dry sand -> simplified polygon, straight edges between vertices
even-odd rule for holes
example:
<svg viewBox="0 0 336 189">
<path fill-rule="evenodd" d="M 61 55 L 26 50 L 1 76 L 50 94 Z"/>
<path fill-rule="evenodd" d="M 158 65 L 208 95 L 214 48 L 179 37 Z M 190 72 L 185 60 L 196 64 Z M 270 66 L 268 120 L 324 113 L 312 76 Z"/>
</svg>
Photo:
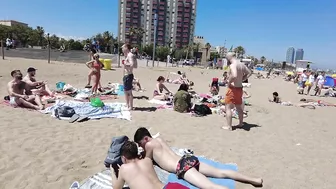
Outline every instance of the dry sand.
<svg viewBox="0 0 336 189">
<path fill-rule="evenodd" d="M 162 137 L 166 139 L 171 146 L 192 148 L 196 154 L 201 154 L 219 161 L 237 163 L 241 173 L 264 177 L 264 188 L 270 189 L 295 188 L 318 188 L 322 189 L 335 188 L 332 182 L 336 174 L 335 164 L 336 150 L 334 146 L 336 142 L 335 109 L 326 107 L 313 110 L 294 107 L 288 107 L 269 103 L 267 99 L 273 91 L 278 91 L 283 100 L 288 100 L 296 104 L 301 97 L 296 92 L 296 86 L 279 78 L 271 80 L 256 80 L 251 78 L 252 88 L 247 90 L 253 95 L 249 100 L 253 105 L 247 108 L 249 115 L 246 122 L 253 126 L 250 131 L 238 130 L 231 132 L 220 129 L 225 123 L 225 118 L 215 115 L 197 118 L 167 110 L 158 110 L 154 112 L 136 111 L 132 113 L 132 121 L 113 119 L 104 119 L 75 124 L 57 120 L 47 115 L 23 109 L 17 109 L 6 106 L 0 106 L 0 189 L 30 188 L 35 189 L 46 188 L 53 189 L 68 188 L 74 180 L 80 181 L 104 169 L 103 161 L 113 136 L 125 134 L 132 138 L 137 127 L 143 126 L 152 128 L 152 132 L 160 132 Z M 64 81 L 78 87 L 86 85 L 88 69 L 83 64 L 63 63 L 56 62 L 48 65 L 46 61 L 11 58 L 7 60 L 0 60 L 1 99 L 6 94 L 6 83 L 11 80 L 10 71 L 14 69 L 21 69 L 23 73 L 30 65 L 38 68 L 37 79 L 47 80 L 52 89 L 57 81 Z M 135 74 L 147 91 L 140 93 L 135 92 L 135 96 L 152 96 L 156 78 L 161 75 L 165 76 L 170 71 L 178 69 L 161 67 L 162 68 L 140 68 L 135 70 Z M 184 68 L 188 76 L 196 85 L 195 90 L 200 93 L 207 93 L 208 85 L 213 77 L 220 77 L 222 71 Z M 122 72 L 120 68 L 113 71 L 104 71 L 102 77 L 102 85 L 111 82 L 121 82 Z M 135 100 L 135 107 L 149 107 L 154 106 L 145 100 Z M 254 188 L 244 184 L 238 184 L 237 189 Z M 167 85 L 172 91 L 176 91 L 178 85 Z M 322 98 L 327 101 L 336 103 L 336 99 Z M 224 94 L 225 90 L 223 87 L 219 93 Z M 125 101 L 122 97 L 118 101 Z"/>
</svg>

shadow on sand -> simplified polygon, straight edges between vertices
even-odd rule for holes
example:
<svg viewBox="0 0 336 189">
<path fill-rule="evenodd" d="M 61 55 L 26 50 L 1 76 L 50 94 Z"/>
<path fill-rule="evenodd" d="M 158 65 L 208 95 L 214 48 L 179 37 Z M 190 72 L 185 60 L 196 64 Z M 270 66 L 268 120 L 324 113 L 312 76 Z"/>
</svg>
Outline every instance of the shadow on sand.
<svg viewBox="0 0 336 189">
<path fill-rule="evenodd" d="M 157 110 L 157 108 L 155 107 L 136 107 L 135 106 L 134 111 L 142 111 L 153 112 Z"/>
<path fill-rule="evenodd" d="M 149 100 L 149 97 L 145 96 L 133 96 L 134 99 L 136 99 L 143 100 L 141 99 Z"/>
<path fill-rule="evenodd" d="M 252 127 L 253 128 L 262 127 L 260 125 L 249 123 L 244 122 L 244 125 L 240 127 L 238 126 L 233 127 L 232 129 L 235 130 L 241 129 L 246 131 L 250 131 Z"/>
</svg>

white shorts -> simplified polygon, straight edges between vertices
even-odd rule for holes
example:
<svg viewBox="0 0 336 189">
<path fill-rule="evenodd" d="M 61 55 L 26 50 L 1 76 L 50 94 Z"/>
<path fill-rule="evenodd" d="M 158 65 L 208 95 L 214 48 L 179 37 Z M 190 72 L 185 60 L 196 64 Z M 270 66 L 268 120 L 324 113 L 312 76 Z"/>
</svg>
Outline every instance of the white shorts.
<svg viewBox="0 0 336 189">
<path fill-rule="evenodd" d="M 11 106 L 17 107 L 18 105 L 15 100 L 16 100 L 16 97 L 10 97 L 10 102 L 9 100 L 10 105 L 13 105 Z"/>
</svg>

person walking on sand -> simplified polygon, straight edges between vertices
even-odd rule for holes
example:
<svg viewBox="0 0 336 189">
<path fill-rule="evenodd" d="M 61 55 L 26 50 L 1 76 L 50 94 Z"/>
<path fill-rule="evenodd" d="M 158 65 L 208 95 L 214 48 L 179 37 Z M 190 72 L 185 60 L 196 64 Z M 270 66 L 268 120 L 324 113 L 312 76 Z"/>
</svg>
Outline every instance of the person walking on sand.
<svg viewBox="0 0 336 189">
<path fill-rule="evenodd" d="M 128 44 L 124 44 L 122 47 L 123 54 L 125 55 L 125 60 L 123 60 L 123 67 L 124 65 L 123 74 L 123 81 L 125 97 L 126 103 L 129 110 L 133 110 L 133 93 L 132 95 L 133 83 L 134 78 L 133 71 L 134 67 L 137 67 L 137 60 L 135 55 L 132 51 L 132 47 Z"/>
<path fill-rule="evenodd" d="M 239 124 L 238 127 L 244 126 L 243 125 L 243 118 L 244 114 L 242 105 L 243 103 L 243 84 L 242 86 L 243 81 L 247 80 L 251 75 L 251 71 L 247 68 L 247 66 L 235 58 L 235 54 L 231 52 L 229 52 L 226 57 L 227 60 L 229 65 L 228 76 L 228 87 L 227 92 L 225 98 L 225 103 L 227 126 L 223 126 L 222 129 L 232 130 L 232 113 L 231 108 L 232 110 L 235 106 L 238 113 L 239 120 Z"/>
</svg>

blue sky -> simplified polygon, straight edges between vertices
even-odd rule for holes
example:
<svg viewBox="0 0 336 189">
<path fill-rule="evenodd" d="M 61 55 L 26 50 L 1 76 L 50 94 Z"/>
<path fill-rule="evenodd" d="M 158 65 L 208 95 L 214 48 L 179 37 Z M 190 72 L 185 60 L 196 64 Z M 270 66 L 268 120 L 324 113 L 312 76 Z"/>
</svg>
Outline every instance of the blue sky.
<svg viewBox="0 0 336 189">
<path fill-rule="evenodd" d="M 304 58 L 317 63 L 316 66 L 325 68 L 328 67 L 336 68 L 335 54 L 336 52 L 336 0 L 233 0 L 229 1 L 223 0 L 198 0 L 196 26 L 196 35 L 204 36 L 212 46 L 223 45 L 226 39 L 226 47 L 242 45 L 246 50 L 247 54 L 259 57 L 264 56 L 268 59 L 273 59 L 277 61 L 285 60 L 286 49 L 291 46 L 304 49 Z M 0 19 L 11 19 L 21 21 L 27 23 L 32 27 L 43 26 L 47 32 L 70 37 L 90 37 L 96 33 L 108 30 L 116 34 L 118 25 L 117 23 L 118 15 L 118 0 L 99 0 L 95 1 L 75 0 L 59 0 L 55 1 L 47 0 L 35 0 L 31 1 L 19 0 L 11 0 L 1 2 Z"/>
</svg>

